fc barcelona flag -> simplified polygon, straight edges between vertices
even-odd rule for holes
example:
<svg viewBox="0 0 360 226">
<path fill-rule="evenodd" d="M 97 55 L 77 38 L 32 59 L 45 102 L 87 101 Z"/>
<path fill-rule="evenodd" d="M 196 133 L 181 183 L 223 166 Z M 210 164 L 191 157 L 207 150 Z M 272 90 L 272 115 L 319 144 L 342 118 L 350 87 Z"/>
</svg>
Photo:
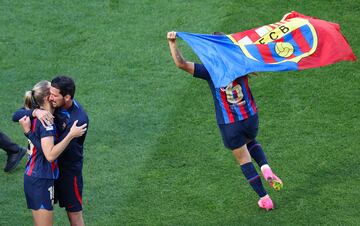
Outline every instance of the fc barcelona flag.
<svg viewBox="0 0 360 226">
<path fill-rule="evenodd" d="M 347 41 L 341 33 L 340 28 L 338 24 L 303 15 L 294 11 L 282 17 L 282 20 L 276 23 L 245 31 L 228 35 L 214 35 L 196 34 L 181 32 L 177 32 L 177 36 L 181 38 L 191 46 L 209 72 L 216 88 L 227 86 L 231 82 L 237 78 L 252 72 L 271 71 L 281 71 L 300 70 L 324 66 L 345 60 L 356 61 L 356 57 L 353 53 Z"/>
</svg>

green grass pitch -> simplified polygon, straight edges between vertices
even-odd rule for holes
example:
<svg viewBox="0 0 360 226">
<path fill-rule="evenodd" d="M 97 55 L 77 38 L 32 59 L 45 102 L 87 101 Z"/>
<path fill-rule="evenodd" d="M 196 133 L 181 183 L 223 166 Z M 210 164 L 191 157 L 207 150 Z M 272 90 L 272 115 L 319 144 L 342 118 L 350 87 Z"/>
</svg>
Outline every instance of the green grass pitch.
<svg viewBox="0 0 360 226">
<path fill-rule="evenodd" d="M 5 132 L 19 144 L 25 145 L 26 141 L 18 125 L 10 121 L 12 113 L 21 106 L 24 92 L 41 79 L 49 79 L 58 74 L 72 75 L 77 85 L 76 99 L 86 108 L 90 118 L 89 132 L 85 146 L 84 175 L 84 217 L 86 224 L 95 226 L 112 225 L 356 225 L 359 220 L 360 134 L 360 63 L 343 62 L 322 68 L 294 72 L 262 73 L 250 79 L 250 85 L 259 108 L 260 128 L 258 139 L 262 144 L 273 169 L 285 181 L 282 192 L 274 192 L 265 184 L 277 207 L 274 211 L 266 212 L 257 208 L 257 196 L 250 188 L 230 152 L 223 147 L 216 123 L 211 95 L 206 82 L 194 79 L 175 67 L 169 53 L 166 33 L 171 30 L 204 33 L 219 31 L 233 33 L 278 21 L 286 13 L 294 10 L 304 14 L 339 23 L 356 55 L 360 57 L 360 2 L 356 0 L 284 1 L 266 0 L 221 1 L 209 0 L 104 0 L 74 1 L 2 0 L 0 4 L 0 95 L 1 99 L 0 130 Z M 9 174 L 0 171 L 0 225 L 32 225 L 31 213 L 26 207 L 23 186 L 24 159 L 17 170 Z M 55 206 L 55 225 L 68 225 L 65 211 Z M 179 46 L 188 60 L 198 61 L 185 42 L 179 41 Z M 0 151 L 0 167 L 4 166 L 6 159 L 5 152 Z"/>
</svg>

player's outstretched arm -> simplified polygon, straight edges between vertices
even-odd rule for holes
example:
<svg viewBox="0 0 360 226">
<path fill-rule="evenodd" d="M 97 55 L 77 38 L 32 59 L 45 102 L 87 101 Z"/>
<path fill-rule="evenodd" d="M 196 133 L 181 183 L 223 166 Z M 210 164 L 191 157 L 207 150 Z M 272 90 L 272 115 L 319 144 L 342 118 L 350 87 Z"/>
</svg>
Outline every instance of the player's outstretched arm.
<svg viewBox="0 0 360 226">
<path fill-rule="evenodd" d="M 23 108 L 19 108 L 21 109 L 16 110 L 16 113 L 15 111 L 12 117 L 12 120 L 15 122 L 19 122 L 19 120 L 25 116 L 32 117 L 33 110 Z"/>
<path fill-rule="evenodd" d="M 49 112 L 45 110 L 37 109 L 27 109 L 23 107 L 23 108 L 18 109 L 13 115 L 12 119 L 14 122 L 18 122 L 19 120 L 25 116 L 27 116 L 31 118 L 38 118 L 43 125 L 45 127 L 53 124 L 53 122 L 54 116 Z"/>
<path fill-rule="evenodd" d="M 167 37 L 169 44 L 171 55 L 177 67 L 191 74 L 192 76 L 194 73 L 194 63 L 192 62 L 186 61 L 179 50 L 176 45 L 176 32 L 172 31 L 167 33 Z"/>
</svg>

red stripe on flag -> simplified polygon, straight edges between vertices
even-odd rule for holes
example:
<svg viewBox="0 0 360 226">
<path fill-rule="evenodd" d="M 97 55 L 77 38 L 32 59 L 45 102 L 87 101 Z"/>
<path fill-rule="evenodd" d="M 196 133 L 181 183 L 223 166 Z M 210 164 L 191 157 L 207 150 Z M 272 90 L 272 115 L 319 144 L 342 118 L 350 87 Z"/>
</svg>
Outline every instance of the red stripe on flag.
<svg viewBox="0 0 360 226">
<path fill-rule="evenodd" d="M 256 42 L 257 40 L 261 38 L 258 33 L 254 30 L 253 29 L 253 33 L 252 31 L 248 36 L 252 42 Z"/>
<path fill-rule="evenodd" d="M 268 45 L 257 44 L 256 47 L 257 45 L 258 50 L 260 53 L 265 63 L 275 63 L 276 61 L 272 56 L 272 54 L 270 50 Z"/>
<path fill-rule="evenodd" d="M 277 27 L 273 25 L 275 24 L 269 24 L 270 25 L 267 25 L 273 29 L 275 29 Z"/>
<path fill-rule="evenodd" d="M 292 30 L 291 34 L 294 40 L 297 44 L 302 52 L 305 53 L 311 50 L 311 48 L 308 43 L 300 29 L 297 29 L 293 31 Z"/>
<path fill-rule="evenodd" d="M 242 32 L 236 33 L 231 35 L 237 42 L 245 37 L 247 37 L 253 42 L 257 41 L 260 37 L 255 30 L 257 29 L 251 29 L 253 30 L 249 30 Z"/>
<path fill-rule="evenodd" d="M 222 103 L 224 106 L 226 110 L 228 118 L 229 118 L 229 122 L 232 123 L 235 121 L 234 118 L 234 117 L 231 111 L 228 103 L 227 100 L 225 91 L 222 91 L 220 88 L 220 93 L 222 101 Z"/>
<path fill-rule="evenodd" d="M 287 60 L 297 57 L 293 54 L 291 55 L 285 59 L 287 59 Z"/>
<path fill-rule="evenodd" d="M 284 37 L 281 37 L 281 38 L 274 40 L 274 42 L 285 42 Z"/>
<path fill-rule="evenodd" d="M 236 33 L 231 35 L 233 39 L 235 39 L 237 42 L 242 39 L 245 35 L 242 33 Z"/>
</svg>

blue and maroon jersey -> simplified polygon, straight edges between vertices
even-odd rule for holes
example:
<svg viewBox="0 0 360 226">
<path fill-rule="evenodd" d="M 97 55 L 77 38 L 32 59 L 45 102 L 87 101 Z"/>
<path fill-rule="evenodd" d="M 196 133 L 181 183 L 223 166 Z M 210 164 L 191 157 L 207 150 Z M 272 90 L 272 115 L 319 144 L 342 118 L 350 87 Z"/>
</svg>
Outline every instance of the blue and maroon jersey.
<svg viewBox="0 0 360 226">
<path fill-rule="evenodd" d="M 84 143 L 87 132 L 83 136 L 73 139 L 63 152 L 58 158 L 60 171 L 61 174 L 74 175 L 82 175 L 83 161 L 83 155 Z M 58 140 L 60 141 L 69 133 L 70 129 L 75 121 L 78 120 L 77 127 L 86 123 L 88 129 L 89 125 L 89 121 L 88 117 L 86 113 L 80 104 L 73 98 L 73 103 L 71 107 L 67 109 L 62 108 L 56 109 L 56 113 L 55 117 L 59 121 L 57 126 L 61 135 Z"/>
<path fill-rule="evenodd" d="M 34 145 L 29 156 L 26 164 L 25 173 L 26 175 L 39 178 L 56 179 L 59 177 L 59 169 L 58 165 L 57 160 L 50 163 L 46 158 L 40 145 Z M 54 144 L 56 137 L 56 128 L 54 125 L 45 127 L 35 118 L 32 122 L 32 127 L 31 129 L 37 139 L 41 142 L 41 138 L 50 136 L 54 138 Z"/>
<path fill-rule="evenodd" d="M 210 75 L 204 65 L 200 64 L 195 64 L 194 77 L 203 79 L 207 81 L 208 83 L 213 97 L 216 114 L 217 124 L 228 124 L 244 120 L 253 115 L 257 114 L 257 108 L 255 102 L 248 84 L 248 76 L 245 76 L 238 78 L 225 87 L 215 88 L 214 84 L 211 79 Z"/>
</svg>

